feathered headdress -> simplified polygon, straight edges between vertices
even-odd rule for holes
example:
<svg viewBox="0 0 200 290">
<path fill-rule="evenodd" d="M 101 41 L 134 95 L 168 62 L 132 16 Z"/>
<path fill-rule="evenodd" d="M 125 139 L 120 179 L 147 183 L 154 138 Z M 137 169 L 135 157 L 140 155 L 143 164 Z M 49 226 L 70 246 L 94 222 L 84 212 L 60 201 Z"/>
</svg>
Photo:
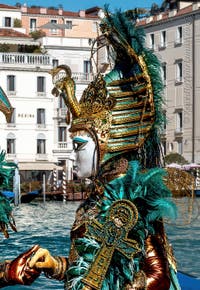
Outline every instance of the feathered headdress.
<svg viewBox="0 0 200 290">
<path fill-rule="evenodd" d="M 0 229 L 7 238 L 9 236 L 8 231 L 8 226 L 10 226 L 16 232 L 16 228 L 14 220 L 12 216 L 12 208 L 8 199 L 1 193 L 0 194 Z M 1 150 L 0 155 L 0 190 L 10 187 L 9 186 L 14 173 L 15 167 L 16 169 L 16 164 L 11 162 L 7 162 L 5 159 L 5 152 Z"/>
<path fill-rule="evenodd" d="M 71 76 L 71 71 L 68 66 L 62 65 L 52 70 L 52 73 L 55 86 L 53 93 L 58 95 L 58 90 L 62 91 L 62 95 L 72 115 L 72 122 L 71 131 L 84 130 L 88 130 L 99 147 L 99 158 L 100 164 L 103 164 L 117 155 L 121 155 L 128 152 L 132 159 L 140 159 L 141 163 L 148 167 L 152 167 L 159 164 L 160 150 L 159 130 L 164 120 L 161 107 L 162 103 L 162 84 L 159 61 L 153 53 L 145 47 L 143 31 L 137 27 L 135 23 L 128 18 L 125 13 L 118 12 L 115 14 L 111 14 L 106 10 L 105 12 L 106 16 L 100 25 L 102 33 L 101 37 L 104 37 L 108 45 L 112 48 L 111 52 L 114 59 L 114 66 L 109 73 L 104 76 L 99 73 L 84 91 L 80 101 L 77 100 L 75 94 L 75 84 Z"/>
</svg>

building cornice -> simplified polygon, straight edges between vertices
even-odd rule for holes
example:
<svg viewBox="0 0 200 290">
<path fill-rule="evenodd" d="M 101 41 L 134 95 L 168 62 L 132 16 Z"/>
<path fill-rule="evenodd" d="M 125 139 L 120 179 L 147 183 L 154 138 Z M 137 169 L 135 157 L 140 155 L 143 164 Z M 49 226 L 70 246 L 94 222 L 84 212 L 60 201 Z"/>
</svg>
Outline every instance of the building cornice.
<svg viewBox="0 0 200 290">
<path fill-rule="evenodd" d="M 148 23 L 142 24 L 138 23 L 138 26 L 143 28 L 147 28 L 152 27 L 159 26 L 164 23 L 168 23 L 176 21 L 182 19 L 188 18 L 199 14 L 200 16 L 200 9 L 196 9 L 198 10 L 194 10 L 190 12 L 179 15 L 176 15 L 172 17 L 169 17 L 164 19 L 156 20 L 155 22 L 155 20 Z"/>
<path fill-rule="evenodd" d="M 6 66 L 2 66 L 1 64 L 0 69 L 0 71 L 12 71 L 10 72 L 19 71 L 34 72 L 42 72 L 49 73 L 49 70 L 52 69 L 52 66 L 50 66 L 47 68 L 43 68 L 38 66 L 33 68 L 34 67 L 21 66 L 17 66 L 17 65 L 10 67 Z"/>
</svg>

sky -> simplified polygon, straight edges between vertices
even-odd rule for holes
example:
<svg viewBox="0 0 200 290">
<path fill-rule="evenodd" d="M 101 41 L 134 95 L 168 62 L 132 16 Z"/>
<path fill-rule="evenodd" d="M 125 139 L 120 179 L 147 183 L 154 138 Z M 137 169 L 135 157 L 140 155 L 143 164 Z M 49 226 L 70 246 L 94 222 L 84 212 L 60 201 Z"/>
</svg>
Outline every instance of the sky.
<svg viewBox="0 0 200 290">
<path fill-rule="evenodd" d="M 136 8 L 141 7 L 146 8 L 150 8 L 153 3 L 155 3 L 159 5 L 160 6 L 163 1 L 161 0 L 62 0 L 53 0 L 55 1 L 49 0 L 0 0 L 0 4 L 4 4 L 16 6 L 16 3 L 25 4 L 29 7 L 33 5 L 45 7 L 52 7 L 58 8 L 60 4 L 61 5 L 62 5 L 64 10 L 78 12 L 76 11 L 87 9 L 96 6 L 104 8 L 104 4 L 109 4 L 110 10 L 113 11 L 120 8 L 122 11 Z"/>
</svg>

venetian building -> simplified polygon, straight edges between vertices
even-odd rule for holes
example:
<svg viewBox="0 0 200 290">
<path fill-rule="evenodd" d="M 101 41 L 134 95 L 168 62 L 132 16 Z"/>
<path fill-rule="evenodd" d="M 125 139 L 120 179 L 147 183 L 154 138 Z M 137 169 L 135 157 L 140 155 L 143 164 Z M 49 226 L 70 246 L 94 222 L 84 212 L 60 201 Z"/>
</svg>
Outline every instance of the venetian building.
<svg viewBox="0 0 200 290">
<path fill-rule="evenodd" d="M 168 9 L 156 15 L 145 18 L 138 23 L 144 27 L 146 34 L 146 40 L 147 46 L 157 54 L 162 64 L 162 71 L 164 83 L 164 94 L 165 104 L 163 108 L 167 118 L 167 123 L 162 132 L 162 142 L 166 154 L 176 152 L 184 156 L 188 162 L 200 163 L 200 117 L 199 113 L 200 103 L 200 71 L 199 67 L 200 55 L 200 1 L 164 1 L 167 2 L 172 2 Z"/>
<path fill-rule="evenodd" d="M 71 158 L 72 146 L 65 119 L 66 113 L 66 108 L 62 100 L 53 96 L 51 92 L 53 86 L 51 76 L 49 73 L 50 69 L 60 64 L 65 64 L 71 67 L 72 74 L 76 82 L 76 88 L 77 96 L 80 97 L 84 89 L 93 78 L 96 72 L 92 71 L 91 54 L 91 46 L 98 33 L 98 8 L 93 8 L 86 11 L 73 12 L 65 11 L 61 8 L 57 9 L 39 8 L 23 6 L 19 7 L 0 4 L 0 70 L 1 86 L 7 95 L 14 109 L 14 113 L 11 121 L 8 125 L 3 114 L 0 115 L 1 118 L 0 123 L 1 135 L 0 140 L 1 148 L 7 152 L 7 159 L 18 163 L 22 179 L 35 180 L 41 180 L 44 172 L 48 178 L 53 169 L 65 169 L 68 180 L 73 178 L 73 159 Z"/>
</svg>

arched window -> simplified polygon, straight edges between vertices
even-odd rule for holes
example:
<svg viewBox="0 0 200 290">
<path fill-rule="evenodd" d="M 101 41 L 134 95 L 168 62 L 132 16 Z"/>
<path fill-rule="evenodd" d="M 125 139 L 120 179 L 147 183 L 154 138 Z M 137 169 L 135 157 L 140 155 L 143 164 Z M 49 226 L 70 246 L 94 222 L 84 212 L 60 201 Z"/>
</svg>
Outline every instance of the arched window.
<svg viewBox="0 0 200 290">
<path fill-rule="evenodd" d="M 46 154 L 46 138 L 44 134 L 43 133 L 39 133 L 41 134 L 38 134 L 37 139 L 37 154 Z"/>
<path fill-rule="evenodd" d="M 15 154 L 16 152 L 16 142 L 15 138 L 16 139 L 14 134 L 13 133 L 9 133 L 7 136 L 7 153 L 10 154 Z"/>
</svg>

